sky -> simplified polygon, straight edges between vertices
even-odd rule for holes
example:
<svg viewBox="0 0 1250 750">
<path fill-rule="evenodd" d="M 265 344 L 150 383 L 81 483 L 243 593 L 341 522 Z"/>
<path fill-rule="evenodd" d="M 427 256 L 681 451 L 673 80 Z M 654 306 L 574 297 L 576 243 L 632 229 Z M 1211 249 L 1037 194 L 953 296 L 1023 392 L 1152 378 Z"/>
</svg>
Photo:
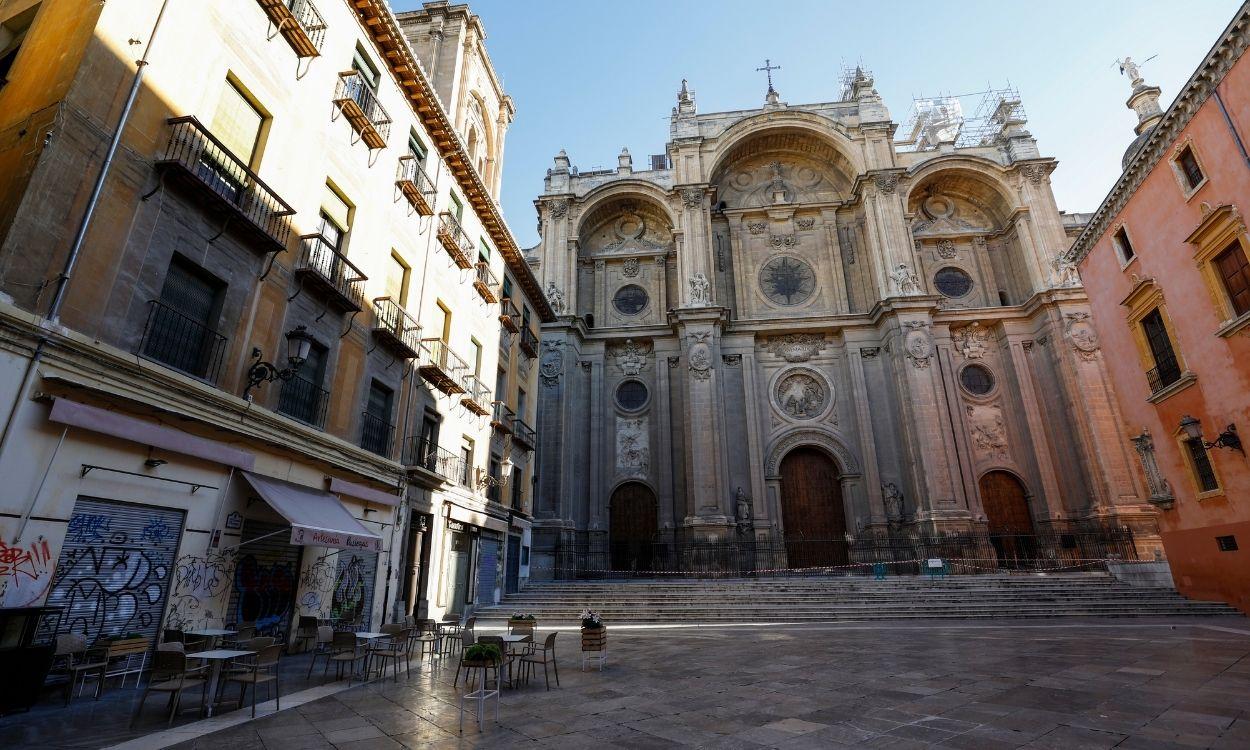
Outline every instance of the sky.
<svg viewBox="0 0 1250 750">
<path fill-rule="evenodd" d="M 826 0 L 634 0 L 472 0 L 469 7 L 482 18 L 491 60 L 517 108 L 506 139 L 501 204 L 508 223 L 522 248 L 538 243 L 534 199 L 542 192 L 544 175 L 562 148 L 581 170 L 614 166 L 621 147 L 629 147 L 637 169 L 647 168 L 649 154 L 664 153 L 670 115 L 682 78 L 688 79 L 700 113 L 760 107 L 766 92 L 764 73 L 754 70 L 771 58 L 776 89 L 790 106 L 837 100 L 842 67 L 859 64 L 874 73 L 876 86 L 901 130 L 916 97 L 964 94 L 1011 86 L 1019 91 L 1041 153 L 1060 161 L 1051 181 L 1061 211 L 1094 211 L 1120 174 L 1121 155 L 1132 139 L 1136 116 L 1124 105 L 1131 88 L 1115 62 L 1128 54 L 1141 65 L 1146 82 L 1160 86 L 1165 110 L 1240 6 L 1233 0 L 1092 0 L 1025 3 L 994 1 L 849 3 Z M 396 12 L 420 7 L 418 0 L 391 0 Z M 962 100 L 969 114 L 980 97 Z"/>
</svg>

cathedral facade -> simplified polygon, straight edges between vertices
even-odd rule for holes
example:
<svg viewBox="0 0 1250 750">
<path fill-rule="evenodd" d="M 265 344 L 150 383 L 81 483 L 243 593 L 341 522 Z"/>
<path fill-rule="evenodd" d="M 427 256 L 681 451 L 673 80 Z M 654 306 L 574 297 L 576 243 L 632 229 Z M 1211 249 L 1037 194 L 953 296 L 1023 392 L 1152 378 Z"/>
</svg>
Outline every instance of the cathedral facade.
<svg viewBox="0 0 1250 750">
<path fill-rule="evenodd" d="M 798 567 L 851 563 L 847 542 L 877 534 L 1032 536 L 1094 526 L 1131 529 L 1137 551 L 1152 551 L 1158 537 L 1130 443 L 1120 432 L 1117 409 L 1085 295 L 1072 268 L 1061 259 L 1083 219 L 1059 212 L 1048 179 L 1057 162 L 1040 154 L 1017 101 L 1004 97 L 979 139 L 962 136 L 930 112 L 904 147 L 868 72 L 850 74 L 838 102 L 788 106 L 772 88 L 759 109 L 701 114 L 685 81 L 672 112 L 667 154 L 638 171 L 624 150 L 615 169 L 580 172 L 561 151 L 537 200 L 542 240 L 529 259 L 559 319 L 543 326 L 540 358 L 538 475 L 534 515 L 534 578 L 585 570 L 637 570 L 682 564 L 678 558 L 660 562 L 649 544 L 785 544 L 767 566 Z M 593 561 L 568 553 L 611 549 Z"/>
</svg>

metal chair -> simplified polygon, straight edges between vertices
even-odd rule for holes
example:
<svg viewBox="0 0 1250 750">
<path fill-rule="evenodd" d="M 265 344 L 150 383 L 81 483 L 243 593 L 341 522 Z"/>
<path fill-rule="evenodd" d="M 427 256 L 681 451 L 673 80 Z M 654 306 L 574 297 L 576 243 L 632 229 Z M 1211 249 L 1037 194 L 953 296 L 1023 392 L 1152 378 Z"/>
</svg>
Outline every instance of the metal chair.
<svg viewBox="0 0 1250 750">
<path fill-rule="evenodd" d="M 311 674 L 318 656 L 324 656 L 327 660 L 327 669 L 328 667 L 328 659 L 333 654 L 332 646 L 334 635 L 333 627 L 327 625 L 317 626 L 317 631 L 314 643 L 314 649 L 310 661 L 308 673 L 308 678 L 311 678 Z"/>
<path fill-rule="evenodd" d="M 369 660 L 380 660 L 381 663 L 378 668 L 378 677 L 384 677 L 386 662 L 391 660 L 393 667 L 393 681 L 397 683 L 398 661 L 402 658 L 405 662 L 407 676 L 411 678 L 410 660 L 409 631 L 404 628 L 392 633 L 386 638 L 380 639 L 368 653 Z"/>
<path fill-rule="evenodd" d="M 254 719 L 256 712 L 256 693 L 259 685 L 273 683 L 276 709 L 280 711 L 280 696 L 279 663 L 283 646 L 278 644 L 274 644 L 266 647 L 257 655 L 252 663 L 244 665 L 245 671 L 231 675 L 227 678 L 227 682 L 236 682 L 240 684 L 239 704 L 242 708 L 247 686 L 252 686 L 252 705 L 251 715 Z"/>
<path fill-rule="evenodd" d="M 338 631 L 333 634 L 331 646 L 332 651 L 327 660 L 325 671 L 328 671 L 328 665 L 332 662 L 336 665 L 336 679 L 341 679 L 343 665 L 347 664 L 349 668 L 348 682 L 350 687 L 355 675 L 355 663 L 367 659 L 368 651 L 361 648 L 355 633 L 350 631 Z"/>
<path fill-rule="evenodd" d="M 552 632 L 546 638 L 542 645 L 532 644 L 528 651 L 521 656 L 522 670 L 522 675 L 527 683 L 530 675 L 537 664 L 542 664 L 544 668 L 545 689 L 550 690 L 550 680 L 546 666 L 550 663 L 554 672 L 557 685 L 560 686 L 555 653 L 555 643 L 558 632 Z"/>
<path fill-rule="evenodd" d="M 466 629 L 460 633 L 461 650 L 460 648 L 460 659 L 457 667 L 457 671 L 453 683 L 454 688 L 457 684 L 460 673 L 464 666 L 464 657 L 466 650 L 477 641 L 472 630 Z"/>
<path fill-rule="evenodd" d="M 301 646 L 307 647 L 310 643 L 315 645 L 318 633 L 319 627 L 318 619 L 313 616 L 299 616 L 297 625 L 295 639 L 293 644 L 296 650 L 301 650 Z"/>
<path fill-rule="evenodd" d="M 508 650 L 508 645 L 501 636 L 484 636 L 477 638 L 477 643 L 482 644 L 493 644 L 498 648 L 502 656 L 500 661 L 497 666 L 501 675 L 506 668 L 508 675 L 508 682 L 510 687 L 515 685 L 513 671 L 514 655 Z"/>
<path fill-rule="evenodd" d="M 168 693 L 170 706 L 167 726 L 171 726 L 180 704 L 182 693 L 189 689 L 199 687 L 201 691 L 200 708 L 202 712 L 206 703 L 208 680 L 199 675 L 198 671 L 189 668 L 187 654 L 174 650 L 156 650 L 148 684 L 132 716 L 130 726 L 133 727 L 150 692 Z"/>
</svg>

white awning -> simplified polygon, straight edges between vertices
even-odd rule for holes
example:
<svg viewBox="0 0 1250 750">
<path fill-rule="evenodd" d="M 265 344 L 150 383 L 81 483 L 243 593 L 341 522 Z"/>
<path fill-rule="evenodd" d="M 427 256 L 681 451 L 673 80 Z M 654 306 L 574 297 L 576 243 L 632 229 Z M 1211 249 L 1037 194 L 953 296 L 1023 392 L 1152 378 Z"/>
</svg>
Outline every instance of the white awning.
<svg viewBox="0 0 1250 750">
<path fill-rule="evenodd" d="M 246 472 L 241 472 L 247 481 L 268 504 L 291 524 L 291 544 L 377 551 L 381 551 L 381 538 L 366 529 L 334 495 L 313 488 Z"/>
</svg>

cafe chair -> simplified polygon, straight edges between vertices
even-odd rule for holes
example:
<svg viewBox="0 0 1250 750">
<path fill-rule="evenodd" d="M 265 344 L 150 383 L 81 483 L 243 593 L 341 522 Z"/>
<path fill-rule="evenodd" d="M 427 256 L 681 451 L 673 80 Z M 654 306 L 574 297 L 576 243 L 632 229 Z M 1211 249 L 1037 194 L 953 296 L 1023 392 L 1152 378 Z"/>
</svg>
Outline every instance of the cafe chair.
<svg viewBox="0 0 1250 750">
<path fill-rule="evenodd" d="M 546 638 L 542 645 L 532 644 L 530 649 L 521 656 L 522 674 L 527 684 L 530 676 L 538 664 L 543 665 L 546 690 L 550 690 L 550 679 L 546 665 L 550 664 L 555 676 L 557 687 L 560 687 L 555 651 L 555 643 L 558 632 L 552 632 Z"/>
<path fill-rule="evenodd" d="M 157 650 L 154 655 L 153 664 L 148 683 L 131 719 L 130 726 L 133 727 L 149 694 L 154 691 L 169 694 L 170 711 L 167 726 L 171 726 L 180 705 L 182 695 L 185 691 L 196 688 L 200 689 L 200 708 L 202 713 L 206 702 L 208 681 L 195 670 L 189 669 L 187 654 L 172 650 Z"/>
<path fill-rule="evenodd" d="M 356 633 L 349 631 L 335 631 L 331 644 L 331 654 L 327 659 L 325 671 L 328 671 L 329 663 L 334 663 L 336 668 L 336 679 L 341 679 L 344 664 L 348 665 L 348 683 L 350 687 L 355 675 L 355 664 L 366 660 L 369 652 L 362 648 L 358 642 Z"/>
<path fill-rule="evenodd" d="M 384 677 L 386 664 L 389 660 L 392 664 L 393 681 L 397 682 L 399 660 L 404 659 L 407 677 L 411 677 L 410 661 L 409 630 L 401 629 L 390 633 L 386 638 L 381 639 L 369 652 L 370 661 L 376 660 L 380 662 L 378 666 L 378 677 Z M 386 625 L 381 632 L 386 632 Z"/>
<path fill-rule="evenodd" d="M 328 669 L 329 659 L 333 652 L 332 648 L 334 636 L 333 626 L 323 625 L 317 627 L 317 631 L 314 642 L 313 650 L 309 665 L 308 678 L 310 678 L 316 661 L 318 657 L 324 657 L 327 661 L 327 667 Z"/>
<path fill-rule="evenodd" d="M 315 616 L 300 616 L 298 619 L 295 638 L 293 644 L 296 651 L 301 651 L 316 644 L 319 627 L 318 620 Z"/>
<path fill-rule="evenodd" d="M 279 644 L 272 644 L 263 649 L 250 664 L 243 664 L 244 671 L 228 676 L 226 681 L 239 683 L 240 689 L 238 705 L 242 708 L 247 687 L 251 685 L 252 691 L 251 715 L 254 719 L 256 715 L 257 688 L 265 683 L 268 697 L 268 684 L 272 682 L 276 706 L 276 710 L 280 710 L 280 686 L 278 673 L 281 654 L 283 646 Z"/>
</svg>

